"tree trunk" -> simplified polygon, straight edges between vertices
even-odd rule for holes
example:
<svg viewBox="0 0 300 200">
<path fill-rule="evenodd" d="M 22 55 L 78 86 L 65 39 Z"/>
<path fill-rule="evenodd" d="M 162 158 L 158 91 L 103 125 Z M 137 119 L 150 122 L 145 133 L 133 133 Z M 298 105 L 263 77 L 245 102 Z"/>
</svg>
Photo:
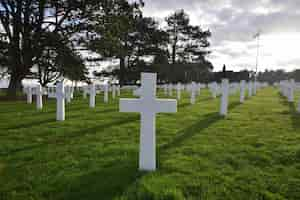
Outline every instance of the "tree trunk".
<svg viewBox="0 0 300 200">
<path fill-rule="evenodd" d="M 17 92 L 20 91 L 21 91 L 22 85 L 22 81 L 25 76 L 24 69 L 22 66 L 24 66 L 21 61 L 21 56 L 19 48 L 18 50 L 17 42 L 15 42 L 9 50 L 9 54 L 10 58 L 9 57 L 10 63 L 11 69 L 12 69 L 9 75 L 10 75 L 10 80 L 8 89 L 7 94 L 8 97 L 12 98 L 16 98 L 17 96 Z"/>
<path fill-rule="evenodd" d="M 172 47 L 172 64 L 175 64 L 176 60 L 176 45 L 175 43 Z"/>
<path fill-rule="evenodd" d="M 119 82 L 120 86 L 123 86 L 125 83 L 125 72 L 126 74 L 125 65 L 125 59 L 126 58 L 122 57 L 118 59 L 120 59 L 120 65 L 119 78 Z"/>
<path fill-rule="evenodd" d="M 21 91 L 22 87 L 22 78 L 23 80 L 22 76 L 17 73 L 13 73 L 9 76 L 11 76 L 8 89 L 7 94 L 10 98 L 16 98 L 17 96 L 17 92 L 20 91 Z"/>
</svg>

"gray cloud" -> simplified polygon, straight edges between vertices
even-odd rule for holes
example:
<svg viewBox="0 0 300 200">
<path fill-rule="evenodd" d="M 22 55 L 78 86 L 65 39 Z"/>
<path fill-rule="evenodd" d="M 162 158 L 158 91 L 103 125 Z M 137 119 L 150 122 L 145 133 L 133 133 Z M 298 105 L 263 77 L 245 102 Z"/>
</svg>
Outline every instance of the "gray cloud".
<svg viewBox="0 0 300 200">
<path fill-rule="evenodd" d="M 270 34 L 293 33 L 300 33 L 300 0 L 184 0 L 180 1 L 176 0 L 145 0 L 146 5 L 145 10 L 146 15 L 154 16 L 162 21 L 166 16 L 175 10 L 183 8 L 190 14 L 191 22 L 194 24 L 203 25 L 203 27 L 208 28 L 212 31 L 212 36 L 211 40 L 213 49 L 217 52 L 212 56 L 215 60 L 216 55 L 226 55 L 234 59 L 238 59 L 243 56 L 254 56 L 249 54 L 256 52 L 255 51 L 256 46 L 250 43 L 253 42 L 253 35 L 260 29 L 264 35 Z M 245 44 L 247 49 L 242 49 L 232 50 L 228 44 L 231 42 Z M 280 65 L 285 64 L 291 66 L 300 66 L 300 60 L 292 60 L 289 62 L 278 61 L 277 64 Z"/>
</svg>

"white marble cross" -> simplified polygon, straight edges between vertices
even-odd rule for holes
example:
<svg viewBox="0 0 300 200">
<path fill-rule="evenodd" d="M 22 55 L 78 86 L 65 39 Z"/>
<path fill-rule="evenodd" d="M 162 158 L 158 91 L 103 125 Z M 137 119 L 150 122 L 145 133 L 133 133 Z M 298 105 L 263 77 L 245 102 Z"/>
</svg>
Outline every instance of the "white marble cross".
<svg viewBox="0 0 300 200">
<path fill-rule="evenodd" d="M 95 108 L 96 100 L 96 89 L 95 84 L 91 84 L 89 88 L 90 91 L 89 92 L 90 97 L 89 102 L 89 107 L 91 108 Z"/>
<path fill-rule="evenodd" d="M 66 86 L 65 89 L 65 95 L 67 103 L 70 103 L 72 98 L 72 90 L 71 86 Z"/>
<path fill-rule="evenodd" d="M 198 89 L 197 84 L 194 82 L 192 82 L 190 86 L 190 102 L 191 104 L 195 104 L 196 102 L 196 93 Z"/>
<path fill-rule="evenodd" d="M 108 95 L 109 91 L 109 86 L 110 85 L 106 84 L 104 86 L 104 103 L 108 103 L 108 100 L 109 96 L 108 98 L 109 93 Z"/>
<path fill-rule="evenodd" d="M 120 96 L 121 94 L 121 90 L 120 85 L 117 85 L 116 90 L 117 88 L 117 96 Z"/>
<path fill-rule="evenodd" d="M 168 86 L 168 94 L 170 97 L 173 96 L 173 85 L 170 83 Z"/>
<path fill-rule="evenodd" d="M 180 100 L 181 98 L 181 92 L 182 88 L 181 83 L 177 83 L 177 100 Z"/>
<path fill-rule="evenodd" d="M 201 94 L 201 83 L 198 83 L 197 86 L 198 88 L 197 93 L 198 91 L 198 96 L 202 95 Z"/>
<path fill-rule="evenodd" d="M 245 80 L 242 80 L 240 83 L 240 103 L 243 103 L 245 99 L 245 87 L 246 83 Z"/>
<path fill-rule="evenodd" d="M 39 110 L 43 108 L 43 99 L 42 101 L 43 93 L 42 87 L 39 83 L 39 85 L 37 85 L 36 90 L 36 104 L 38 110 L 39 108 Z"/>
<path fill-rule="evenodd" d="M 64 83 L 62 82 L 58 82 L 56 88 L 56 107 L 57 105 L 56 112 L 56 120 L 59 121 L 64 121 L 65 119 L 65 92 Z"/>
<path fill-rule="evenodd" d="M 26 88 L 27 99 L 27 103 L 30 104 L 32 103 L 32 89 L 30 86 Z"/>
<path fill-rule="evenodd" d="M 253 83 L 253 95 L 256 95 L 257 91 L 257 83 L 256 79 Z"/>
<path fill-rule="evenodd" d="M 217 97 L 218 90 L 218 86 L 217 82 L 213 82 L 211 85 L 211 89 L 212 97 L 215 98 Z"/>
<path fill-rule="evenodd" d="M 288 82 L 288 102 L 292 102 L 290 103 L 294 102 L 294 95 L 295 81 L 296 80 L 292 79 Z"/>
<path fill-rule="evenodd" d="M 252 97 L 252 81 L 249 81 L 248 84 L 248 97 Z"/>
<path fill-rule="evenodd" d="M 164 91 L 164 95 L 167 96 L 168 94 L 168 85 L 166 84 L 163 85 Z"/>
<path fill-rule="evenodd" d="M 74 87 L 72 86 L 70 86 L 70 98 L 73 99 L 74 97 Z"/>
<path fill-rule="evenodd" d="M 228 103 L 229 87 L 229 80 L 227 79 L 222 79 L 222 86 L 221 84 L 222 91 L 221 102 L 220 111 L 220 115 L 222 116 L 226 116 L 228 112 Z"/>
<path fill-rule="evenodd" d="M 157 75 L 152 73 L 141 73 L 141 95 L 139 99 L 120 99 L 120 112 L 139 112 L 141 115 L 140 141 L 139 166 L 140 170 L 152 171 L 156 170 L 156 144 L 155 123 L 156 113 L 172 113 L 177 112 L 177 101 L 169 99 L 156 99 L 156 85 Z"/>
<path fill-rule="evenodd" d="M 116 85 L 114 83 L 112 86 L 112 99 L 115 99 L 116 95 Z"/>
<path fill-rule="evenodd" d="M 87 98 L 88 90 L 88 86 L 83 86 L 82 90 L 83 88 L 83 98 L 86 99 Z"/>
</svg>

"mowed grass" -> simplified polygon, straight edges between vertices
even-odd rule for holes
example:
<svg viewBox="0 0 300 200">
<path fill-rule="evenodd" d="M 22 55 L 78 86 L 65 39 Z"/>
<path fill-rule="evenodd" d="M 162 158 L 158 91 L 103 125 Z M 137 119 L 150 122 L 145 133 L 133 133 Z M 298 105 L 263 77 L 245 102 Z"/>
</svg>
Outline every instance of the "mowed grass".
<svg viewBox="0 0 300 200">
<path fill-rule="evenodd" d="M 300 115 L 296 114 L 296 104 L 290 104 L 273 88 L 267 88 L 258 92 L 257 96 L 247 99 L 244 104 L 239 104 L 239 94 L 230 97 L 229 114 L 226 118 L 218 117 L 220 99 L 212 99 L 207 90 L 203 90 L 195 105 L 190 105 L 188 94 L 184 93 L 183 99 L 179 102 L 177 114 L 158 114 L 157 119 L 157 149 L 158 169 L 155 173 L 138 172 L 139 128 L 139 114 L 118 112 L 118 99 L 104 105 L 102 95 L 98 95 L 95 109 L 88 108 L 88 99 L 84 100 L 79 96 L 70 104 L 66 105 L 66 122 L 55 122 L 55 100 L 46 100 L 43 111 L 37 111 L 34 104 L 28 105 L 24 102 L 4 102 L 0 104 L 0 200 L 47 200 L 58 199 L 82 200 L 107 199 L 130 200 L 141 199 L 145 200 L 242 199 L 300 199 Z M 128 92 L 122 97 L 132 97 Z M 164 97 L 161 91 L 159 97 Z"/>
</svg>

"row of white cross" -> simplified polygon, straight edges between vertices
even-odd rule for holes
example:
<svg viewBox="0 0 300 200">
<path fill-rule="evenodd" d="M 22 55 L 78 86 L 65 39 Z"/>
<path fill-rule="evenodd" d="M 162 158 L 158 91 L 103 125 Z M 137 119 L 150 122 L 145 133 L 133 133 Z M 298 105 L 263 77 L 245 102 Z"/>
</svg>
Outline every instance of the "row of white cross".
<svg viewBox="0 0 300 200">
<path fill-rule="evenodd" d="M 89 104 L 91 108 L 94 108 L 96 103 L 96 95 L 101 91 L 103 91 L 104 95 L 104 102 L 107 103 L 108 103 L 109 99 L 109 91 L 113 92 L 112 93 L 112 99 L 114 99 L 117 97 L 115 96 L 120 96 L 120 86 L 118 85 L 112 85 L 111 88 L 108 84 L 101 86 L 97 86 L 94 84 L 93 84 L 83 87 L 83 97 L 86 98 L 87 98 L 88 93 L 90 98 L 89 100 Z"/>
<path fill-rule="evenodd" d="M 280 81 L 280 83 L 276 85 L 278 85 L 280 90 L 280 93 L 288 99 L 288 102 L 293 103 L 295 102 L 295 93 L 296 91 L 300 91 L 300 85 L 299 83 L 297 84 L 294 79 L 290 79 L 292 80 L 286 80 Z M 300 113 L 300 98 L 298 104 L 297 108 L 297 112 Z"/>
<path fill-rule="evenodd" d="M 185 90 L 190 94 L 190 103 L 195 105 L 197 96 L 199 96 L 201 92 L 201 89 L 204 88 L 208 87 L 211 93 L 213 98 L 215 98 L 220 95 L 222 95 L 223 99 L 224 105 L 221 106 L 220 113 L 222 115 L 226 115 L 227 113 L 226 109 L 227 101 L 227 96 L 230 95 L 236 94 L 239 90 L 240 88 L 240 103 L 243 103 L 245 99 L 246 91 L 247 89 L 248 91 L 248 96 L 250 97 L 256 94 L 257 89 L 267 85 L 266 83 L 253 82 L 251 81 L 247 83 L 244 79 L 239 83 L 231 83 L 230 85 L 228 79 L 224 79 L 222 83 L 220 85 L 216 82 L 211 83 L 206 86 L 205 84 L 197 83 L 193 82 L 190 84 L 183 84 L 179 83 L 175 84 L 165 84 L 159 87 L 163 89 L 164 91 L 164 95 L 167 96 L 172 97 L 173 95 L 173 90 L 176 89 L 177 93 L 177 100 L 180 100 L 182 91 Z M 133 94 L 136 96 L 139 96 L 140 89 L 136 89 Z"/>
<path fill-rule="evenodd" d="M 141 73 L 141 87 L 134 90 L 134 95 L 140 97 L 137 99 L 120 99 L 120 103 L 119 106 L 120 112 L 135 112 L 140 113 L 141 117 L 140 138 L 139 169 L 141 170 L 152 171 L 156 170 L 156 138 L 155 129 L 156 113 L 173 113 L 177 112 L 177 101 L 181 99 L 181 91 L 185 89 L 190 93 L 191 104 L 196 104 L 196 96 L 200 95 L 201 89 L 206 87 L 206 85 L 193 82 L 191 84 L 185 85 L 179 83 L 175 86 L 170 84 L 161 86 L 164 89 L 165 95 L 173 96 L 173 89 L 177 88 L 177 99 L 160 99 L 156 98 L 157 84 L 156 85 L 157 75 L 152 73 Z M 208 85 L 213 97 L 221 95 L 220 116 L 226 116 L 228 112 L 228 108 L 229 96 L 237 93 L 240 89 L 240 102 L 243 103 L 245 99 L 246 85 L 246 81 L 241 81 L 241 83 L 234 83 L 230 84 L 228 79 L 223 79 L 221 85 L 220 85 L 215 82 Z M 55 94 L 53 94 L 54 89 L 49 89 L 48 93 L 52 93 L 52 97 L 57 99 L 57 120 L 61 121 L 65 120 L 65 98 L 71 98 L 73 89 L 67 87 L 66 88 L 62 82 L 57 84 Z M 104 91 L 104 102 L 108 102 L 108 97 L 109 85 L 104 85 L 100 90 L 93 83 L 87 87 L 83 87 L 83 97 L 86 98 L 88 93 L 90 97 L 89 103 L 91 108 L 95 107 L 95 99 L 97 92 L 101 90 Z M 267 85 L 263 84 L 250 82 L 248 84 L 248 95 L 251 96 L 256 94 L 256 90 Z M 37 100 L 37 105 L 39 109 L 41 108 L 43 91 L 41 86 L 38 86 L 36 90 Z M 113 99 L 116 95 L 120 96 L 120 86 L 113 85 L 111 88 Z M 68 95 L 65 94 L 69 91 Z"/>
<path fill-rule="evenodd" d="M 48 95 L 48 98 L 55 98 L 57 102 L 56 115 L 57 122 L 58 121 L 64 121 L 65 119 L 65 102 L 70 103 L 74 96 L 74 87 L 69 86 L 65 86 L 63 82 L 59 82 L 56 87 L 50 87 L 45 90 L 44 91 L 40 84 L 35 87 L 27 87 L 25 88 L 25 92 L 27 96 L 27 103 L 31 104 L 32 102 L 32 96 L 36 94 L 36 105 L 38 110 L 41 110 L 43 107 L 43 95 Z M 83 95 L 85 99 L 89 93 L 89 107 L 94 108 L 96 104 L 96 101 L 97 89 L 95 84 L 92 84 L 88 86 L 83 88 Z M 116 95 L 120 96 L 120 87 L 116 85 L 112 85 L 111 89 L 112 93 L 112 98 L 115 99 Z M 109 85 L 104 85 L 104 102 L 108 104 L 108 93 L 110 89 Z"/>
</svg>

